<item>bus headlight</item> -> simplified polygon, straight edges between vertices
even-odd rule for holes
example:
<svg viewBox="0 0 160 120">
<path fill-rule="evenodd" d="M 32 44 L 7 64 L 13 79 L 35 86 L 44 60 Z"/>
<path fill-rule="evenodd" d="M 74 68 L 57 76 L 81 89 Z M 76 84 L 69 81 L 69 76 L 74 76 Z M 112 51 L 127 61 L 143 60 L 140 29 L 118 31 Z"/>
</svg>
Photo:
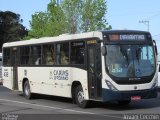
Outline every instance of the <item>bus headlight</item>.
<svg viewBox="0 0 160 120">
<path fill-rule="evenodd" d="M 106 80 L 105 81 L 109 89 L 114 91 L 118 91 L 118 90 L 110 81 Z"/>
<path fill-rule="evenodd" d="M 155 79 L 154 83 L 153 83 L 151 88 L 159 87 L 158 86 L 158 75 Z"/>
</svg>

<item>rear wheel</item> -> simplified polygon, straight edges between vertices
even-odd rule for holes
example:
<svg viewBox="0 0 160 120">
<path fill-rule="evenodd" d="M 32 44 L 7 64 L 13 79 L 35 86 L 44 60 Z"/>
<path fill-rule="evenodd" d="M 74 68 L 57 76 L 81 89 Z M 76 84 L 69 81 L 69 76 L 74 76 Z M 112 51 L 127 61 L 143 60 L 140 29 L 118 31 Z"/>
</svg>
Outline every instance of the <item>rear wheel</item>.
<svg viewBox="0 0 160 120">
<path fill-rule="evenodd" d="M 27 99 L 31 99 L 32 98 L 32 94 L 30 88 L 29 81 L 25 81 L 25 82 L 23 86 L 23 94 Z"/>
<path fill-rule="evenodd" d="M 88 107 L 89 101 L 84 99 L 84 93 L 81 85 L 79 85 L 76 89 L 75 94 L 75 98 L 76 102 L 79 107 L 84 108 Z"/>
</svg>

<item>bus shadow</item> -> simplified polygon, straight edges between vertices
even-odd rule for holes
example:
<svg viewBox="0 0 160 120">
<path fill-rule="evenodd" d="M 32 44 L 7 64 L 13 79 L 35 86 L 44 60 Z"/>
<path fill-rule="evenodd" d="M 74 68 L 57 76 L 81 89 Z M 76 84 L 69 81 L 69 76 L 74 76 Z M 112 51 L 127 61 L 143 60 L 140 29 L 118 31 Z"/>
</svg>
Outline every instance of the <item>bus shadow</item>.
<svg viewBox="0 0 160 120">
<path fill-rule="evenodd" d="M 153 108 L 160 107 L 160 94 L 157 98 L 153 99 L 149 99 L 138 101 L 132 102 L 128 105 L 123 106 L 118 104 L 117 102 L 108 102 L 106 103 L 94 101 L 90 101 L 90 104 L 88 108 L 87 109 L 97 108 L 101 108 L 111 110 L 119 111 L 132 110 L 137 110 L 135 109 L 139 110 L 142 109 Z M 72 99 L 70 98 L 61 97 L 55 96 L 46 95 L 38 94 L 34 94 L 34 97 L 30 100 L 45 100 L 59 102 L 63 103 L 74 104 Z M 19 94 L 19 96 L 24 97 L 23 94 Z"/>
<path fill-rule="evenodd" d="M 151 99 L 138 101 L 132 102 L 128 105 L 123 105 L 123 106 L 118 104 L 117 102 L 111 102 L 105 103 L 97 102 L 93 102 L 92 106 L 90 107 L 93 108 L 100 108 L 112 110 L 118 111 L 133 110 L 147 109 L 151 108 L 155 108 L 160 107 L 160 98 L 154 98 L 156 99 Z"/>
<path fill-rule="evenodd" d="M 46 100 L 60 102 L 69 103 L 73 103 L 72 99 L 70 98 L 61 97 L 57 96 L 46 95 L 40 94 L 33 94 L 33 98 L 32 96 L 31 100 Z M 19 94 L 19 96 L 24 97 L 24 95 L 23 94 Z"/>
</svg>

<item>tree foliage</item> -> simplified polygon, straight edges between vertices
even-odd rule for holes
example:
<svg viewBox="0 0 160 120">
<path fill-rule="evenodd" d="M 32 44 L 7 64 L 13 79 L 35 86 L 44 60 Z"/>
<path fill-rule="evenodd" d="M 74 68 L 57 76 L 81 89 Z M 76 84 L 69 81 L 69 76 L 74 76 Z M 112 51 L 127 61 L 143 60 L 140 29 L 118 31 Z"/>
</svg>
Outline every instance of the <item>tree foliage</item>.
<svg viewBox="0 0 160 120">
<path fill-rule="evenodd" d="M 105 17 L 107 11 L 107 7 L 106 2 L 105 0 L 84 0 L 83 4 L 82 15 L 82 21 L 81 30 L 85 32 L 89 31 L 100 30 L 111 29 L 111 26 L 109 26 Z"/>
<path fill-rule="evenodd" d="M 37 36 L 41 37 L 44 36 L 44 33 L 46 29 L 48 21 L 48 14 L 44 12 L 38 12 L 33 15 L 32 16 L 32 22 L 30 22 L 31 26 L 31 31 L 29 31 L 29 36 L 34 37 L 39 37 Z"/>
<path fill-rule="evenodd" d="M 67 25 L 66 20 L 66 19 L 62 10 L 60 6 L 58 6 L 56 2 L 54 1 L 56 0 L 50 0 L 52 1 L 48 4 L 47 11 L 48 12 L 38 12 L 33 15 L 32 16 L 32 21 L 30 22 L 31 26 L 31 30 L 29 32 L 29 36 L 37 38 L 45 36 L 55 36 L 66 32 Z"/>
<path fill-rule="evenodd" d="M 105 16 L 107 12 L 107 5 L 105 0 L 64 0 L 62 4 L 62 7 L 65 13 L 65 15 L 69 24 L 69 27 L 68 32 L 70 33 L 85 32 L 97 30 L 102 30 L 111 29 L 111 28 L 110 24 L 109 26 L 105 17 Z"/>
<path fill-rule="evenodd" d="M 107 14 L 107 5 L 105 0 L 57 0 L 51 0 L 49 4 L 48 3 L 47 11 L 45 12 L 38 12 L 33 15 L 32 14 L 31 29 L 29 33 L 29 36 L 34 37 L 53 36 L 54 36 L 65 33 L 76 33 L 92 31 L 97 30 L 102 30 L 111 29 L 111 27 L 107 22 L 105 15 Z"/>
<path fill-rule="evenodd" d="M 82 20 L 81 22 L 82 11 L 83 7 L 82 9 L 83 0 L 64 0 L 62 4 L 62 8 L 65 14 L 66 19 L 68 24 L 67 32 L 69 33 L 73 33 L 80 32 L 81 24 Z"/>
<path fill-rule="evenodd" d="M 23 20 L 21 18 L 20 20 L 20 15 L 12 12 L 10 11 L 4 11 L 6 12 L 0 11 L 0 48 L 2 47 L 3 43 L 8 42 L 16 41 L 21 39 L 26 36 L 28 32 L 26 28 L 22 25 Z"/>
</svg>

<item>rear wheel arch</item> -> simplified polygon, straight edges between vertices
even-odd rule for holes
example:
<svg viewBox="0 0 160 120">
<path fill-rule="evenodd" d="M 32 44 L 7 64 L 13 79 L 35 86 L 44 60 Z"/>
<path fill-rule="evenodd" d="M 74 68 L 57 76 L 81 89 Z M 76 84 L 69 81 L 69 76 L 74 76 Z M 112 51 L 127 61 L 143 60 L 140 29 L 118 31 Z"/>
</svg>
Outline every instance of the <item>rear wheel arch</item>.
<svg viewBox="0 0 160 120">
<path fill-rule="evenodd" d="M 82 84 L 78 81 L 74 81 L 72 84 L 72 86 L 71 90 L 73 102 L 77 104 L 79 107 L 84 108 L 88 107 L 89 105 L 89 101 L 84 99 L 84 92 Z"/>
<path fill-rule="evenodd" d="M 72 83 L 71 92 L 72 98 L 74 103 L 76 103 L 75 98 L 75 93 L 76 89 L 79 85 L 83 86 L 82 85 L 79 81 L 75 81 Z"/>
<path fill-rule="evenodd" d="M 24 78 L 22 82 L 22 88 L 24 92 L 24 84 L 27 80 L 29 82 L 28 78 Z"/>
<path fill-rule="evenodd" d="M 24 77 L 22 86 L 23 88 L 23 95 L 26 97 L 24 98 L 30 99 L 34 96 L 33 95 L 31 92 L 29 80 L 26 78 L 25 79 Z"/>
</svg>

